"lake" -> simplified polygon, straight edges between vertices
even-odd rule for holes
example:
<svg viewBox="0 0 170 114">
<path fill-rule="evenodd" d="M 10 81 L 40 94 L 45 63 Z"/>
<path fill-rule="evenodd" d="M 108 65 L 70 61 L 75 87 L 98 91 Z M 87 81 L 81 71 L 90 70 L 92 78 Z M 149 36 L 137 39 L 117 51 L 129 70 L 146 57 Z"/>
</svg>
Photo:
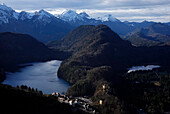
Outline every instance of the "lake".
<svg viewBox="0 0 170 114">
<path fill-rule="evenodd" d="M 161 66 L 157 65 L 148 65 L 146 66 L 134 66 L 130 68 L 128 68 L 128 73 L 129 73 L 133 72 L 138 71 L 151 70 L 155 68 L 159 68 Z"/>
<path fill-rule="evenodd" d="M 27 66 L 23 68 L 20 69 L 20 72 L 11 73 L 7 73 L 7 77 L 3 84 L 7 84 L 12 86 L 15 87 L 18 85 L 25 85 L 29 86 L 33 88 L 37 88 L 39 90 L 44 91 L 42 92 L 46 94 L 50 94 L 53 92 L 60 92 L 58 93 L 66 92 L 69 86 L 69 84 L 65 81 L 59 78 L 58 79 L 57 72 L 59 67 L 61 63 L 62 62 L 57 60 L 54 60 L 46 62 L 30 63 L 28 65 L 32 64 L 30 65 L 32 66 Z"/>
</svg>

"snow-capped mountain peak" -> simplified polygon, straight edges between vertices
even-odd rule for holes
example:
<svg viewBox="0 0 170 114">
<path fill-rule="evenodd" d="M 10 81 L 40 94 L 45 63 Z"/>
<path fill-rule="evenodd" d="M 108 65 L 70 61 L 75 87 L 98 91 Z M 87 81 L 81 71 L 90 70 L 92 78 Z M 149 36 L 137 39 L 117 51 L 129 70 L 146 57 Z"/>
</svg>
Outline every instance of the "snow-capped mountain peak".
<svg viewBox="0 0 170 114">
<path fill-rule="evenodd" d="M 21 13 L 20 11 L 19 18 L 19 19 L 23 20 L 28 19 L 32 19 L 32 17 L 36 14 L 34 13 L 30 13 L 23 11 Z"/>
<path fill-rule="evenodd" d="M 75 21 L 78 17 L 78 13 L 77 15 L 76 11 L 70 10 L 66 10 L 66 11 L 62 13 L 59 17 L 60 18 L 65 21 Z"/>
<path fill-rule="evenodd" d="M 66 16 L 76 16 L 79 15 L 75 12 L 77 11 L 72 10 L 68 10 L 64 11 L 61 15 Z"/>
<path fill-rule="evenodd" d="M 90 16 L 85 12 L 81 12 L 79 15 L 83 18 L 88 18 Z"/>
<path fill-rule="evenodd" d="M 43 10 L 41 10 L 37 12 L 36 11 L 34 16 L 35 16 L 34 20 L 35 18 L 34 23 L 36 21 L 43 22 L 43 24 L 46 24 L 51 22 L 54 17 L 55 19 L 55 16 L 42 9 Z"/>
<path fill-rule="evenodd" d="M 4 4 L 0 4 L 0 10 L 9 11 L 13 11 L 13 9 L 12 8 L 7 6 L 3 3 Z"/>
<path fill-rule="evenodd" d="M 111 22 L 120 21 L 118 19 L 114 17 L 110 14 L 108 14 L 108 21 L 113 21 Z"/>
<path fill-rule="evenodd" d="M 86 12 L 83 12 L 79 14 L 75 11 L 73 10 L 67 10 L 64 12 L 60 15 L 59 14 L 59 18 L 65 21 L 70 22 L 76 22 L 77 20 L 82 21 L 86 18 L 90 17 L 89 16 Z"/>
<path fill-rule="evenodd" d="M 39 16 L 38 19 L 43 19 L 45 17 L 49 18 L 54 17 L 53 15 L 42 9 L 43 10 L 38 11 L 40 12 L 35 12 L 35 15 Z"/>
<path fill-rule="evenodd" d="M 77 15 L 76 11 L 72 10 L 67 10 L 63 12 L 62 15 Z"/>
<path fill-rule="evenodd" d="M 61 20 L 69 23 L 73 25 L 77 24 L 78 25 L 84 24 L 87 23 L 94 24 L 92 23 L 107 22 L 120 22 L 120 21 L 111 15 L 109 14 L 96 18 L 95 17 L 93 18 L 89 16 L 86 12 L 77 13 L 76 11 L 72 10 L 67 10 L 62 13 L 63 14 L 53 15 L 48 12 L 44 10 L 43 9 L 39 11 L 34 13 L 30 13 L 23 11 L 19 13 L 4 4 L 0 4 L 0 24 L 3 23 L 7 23 L 18 20 L 19 21 L 29 20 L 33 20 L 35 22 L 42 22 L 44 24 L 50 23 L 53 20 L 61 21 Z"/>
<path fill-rule="evenodd" d="M 104 17 L 97 17 L 97 20 L 100 20 L 104 22 L 105 21 L 118 22 L 120 22 L 120 20 L 119 20 L 111 15 L 112 14 L 108 14 L 106 15 L 102 16 Z"/>
<path fill-rule="evenodd" d="M 0 23 L 9 23 L 9 20 L 13 18 L 14 19 L 18 19 L 18 17 L 19 13 L 15 12 L 12 8 L 9 7 L 4 4 L 0 4 Z"/>
<path fill-rule="evenodd" d="M 13 17 L 18 20 L 19 16 L 19 13 L 14 11 L 13 13 Z"/>
</svg>

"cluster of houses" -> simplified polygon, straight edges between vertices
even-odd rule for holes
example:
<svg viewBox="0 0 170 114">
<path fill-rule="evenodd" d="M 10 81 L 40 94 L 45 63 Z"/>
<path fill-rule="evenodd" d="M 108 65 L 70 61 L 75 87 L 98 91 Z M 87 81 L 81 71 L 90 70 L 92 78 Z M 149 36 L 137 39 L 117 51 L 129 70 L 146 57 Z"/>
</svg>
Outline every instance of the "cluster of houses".
<svg viewBox="0 0 170 114">
<path fill-rule="evenodd" d="M 91 100 L 84 97 L 75 97 L 67 96 L 63 94 L 57 93 L 59 92 L 55 92 L 51 94 L 57 98 L 59 102 L 68 104 L 74 107 L 82 110 L 89 113 L 95 113 L 97 112 L 93 109 L 94 108 L 89 105 L 93 103 L 92 102 Z M 103 84 L 101 88 L 102 91 L 107 94 L 109 91 L 109 86 L 107 84 Z M 103 99 L 99 100 L 99 105 L 103 105 L 103 100 L 101 100 Z"/>
<path fill-rule="evenodd" d="M 68 104 L 74 107 L 82 110 L 89 113 L 95 113 L 95 110 L 90 106 L 90 102 L 89 99 L 88 99 L 81 97 L 75 97 L 67 96 L 63 94 L 57 93 L 59 92 L 55 92 L 51 94 L 54 96 L 56 96 L 59 102 Z"/>
</svg>

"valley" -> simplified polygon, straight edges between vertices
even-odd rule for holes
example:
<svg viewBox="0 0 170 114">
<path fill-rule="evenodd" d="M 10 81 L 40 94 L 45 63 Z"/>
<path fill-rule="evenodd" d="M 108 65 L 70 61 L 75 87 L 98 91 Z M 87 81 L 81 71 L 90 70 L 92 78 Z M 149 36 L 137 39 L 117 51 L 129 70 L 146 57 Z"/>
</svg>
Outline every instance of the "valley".
<svg viewBox="0 0 170 114">
<path fill-rule="evenodd" d="M 3 103 L 2 109 L 8 107 L 14 110 L 6 110 L 7 114 L 13 112 L 19 114 L 38 114 L 42 113 L 49 114 L 59 113 L 64 114 L 87 114 L 89 113 L 104 114 L 164 114 L 170 112 L 170 45 L 170 30 L 169 23 L 160 23 L 147 21 L 139 22 L 135 22 L 121 21 L 110 14 L 95 18 L 90 17 L 86 12 L 77 12 L 73 10 L 67 10 L 58 15 L 54 15 L 42 9 L 31 13 L 24 11 L 18 12 L 2 3 L 0 6 L 0 89 L 0 99 Z"/>
<path fill-rule="evenodd" d="M 61 61 L 53 60 L 51 61 L 44 62 L 32 63 L 31 66 L 27 66 L 23 68 L 22 68 L 17 72 L 12 73 L 8 72 L 7 75 L 6 80 L 4 80 L 2 84 L 6 84 L 10 85 L 14 87 L 24 85 L 26 85 L 32 88 L 37 88 L 37 89 L 42 91 L 45 94 L 51 94 L 56 91 L 60 93 L 66 92 L 69 86 L 70 85 L 63 80 L 58 78 L 57 73 L 59 67 L 61 63 Z"/>
</svg>

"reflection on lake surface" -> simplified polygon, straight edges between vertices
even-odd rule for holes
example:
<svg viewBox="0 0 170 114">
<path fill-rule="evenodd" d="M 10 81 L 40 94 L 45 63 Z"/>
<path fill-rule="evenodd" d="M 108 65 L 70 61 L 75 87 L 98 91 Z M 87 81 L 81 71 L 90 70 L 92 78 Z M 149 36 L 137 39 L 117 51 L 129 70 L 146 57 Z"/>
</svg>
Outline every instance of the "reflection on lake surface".
<svg viewBox="0 0 170 114">
<path fill-rule="evenodd" d="M 137 71 L 150 70 L 154 69 L 155 68 L 159 68 L 161 66 L 157 65 L 148 65 L 146 66 L 133 66 L 132 68 L 128 68 L 128 73 L 134 72 Z"/>
<path fill-rule="evenodd" d="M 29 86 L 33 88 L 37 88 L 39 90 L 43 91 L 43 93 L 49 94 L 53 92 L 64 92 L 68 89 L 69 85 L 66 81 L 63 80 L 58 78 L 57 73 L 59 67 L 61 63 L 62 62 L 57 60 L 54 60 L 46 62 L 32 63 L 32 66 L 28 66 L 21 69 L 20 68 L 20 72 L 11 73 L 7 73 L 7 77 L 3 84 L 7 84 L 16 87 L 18 85 L 25 85 Z"/>
</svg>

